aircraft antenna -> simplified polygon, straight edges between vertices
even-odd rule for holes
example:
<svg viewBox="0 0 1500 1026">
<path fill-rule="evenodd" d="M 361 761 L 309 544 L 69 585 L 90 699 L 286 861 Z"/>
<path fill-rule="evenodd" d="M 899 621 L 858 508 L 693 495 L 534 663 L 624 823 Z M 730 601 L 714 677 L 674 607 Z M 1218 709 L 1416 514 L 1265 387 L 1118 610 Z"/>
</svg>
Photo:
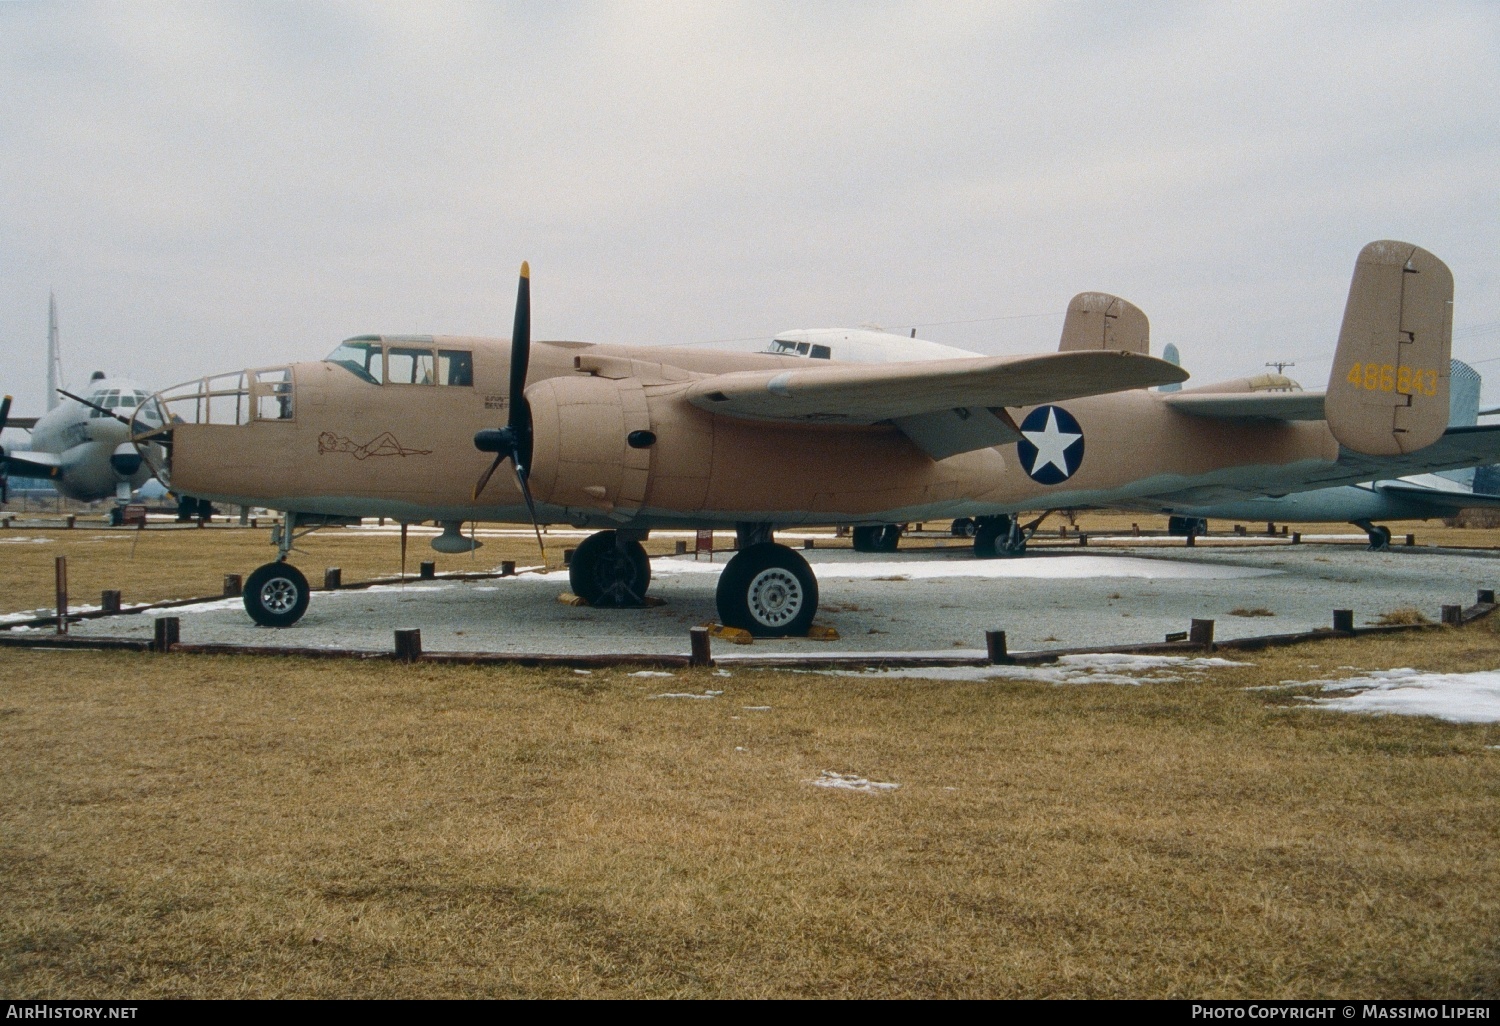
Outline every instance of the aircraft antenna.
<svg viewBox="0 0 1500 1026">
<path fill-rule="evenodd" d="M 47 391 L 47 411 L 53 410 L 59 403 L 58 391 L 65 386 L 61 365 L 57 311 L 54 293 L 49 292 L 49 307 Z"/>
</svg>

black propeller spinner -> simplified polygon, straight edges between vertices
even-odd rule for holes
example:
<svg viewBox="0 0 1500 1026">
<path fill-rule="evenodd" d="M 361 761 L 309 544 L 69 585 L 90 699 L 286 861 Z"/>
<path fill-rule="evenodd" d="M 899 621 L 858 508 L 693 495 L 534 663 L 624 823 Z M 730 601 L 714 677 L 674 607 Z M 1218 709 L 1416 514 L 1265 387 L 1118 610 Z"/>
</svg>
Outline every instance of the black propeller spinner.
<svg viewBox="0 0 1500 1026">
<path fill-rule="evenodd" d="M 529 263 L 523 262 L 520 273 L 511 348 L 508 404 L 509 415 L 507 426 L 499 429 L 483 429 L 475 434 L 474 443 L 477 450 L 496 453 L 495 459 L 483 473 L 474 488 L 472 497 L 476 500 L 502 462 L 509 459 L 536 533 L 537 540 L 545 561 L 545 554 L 534 504 L 528 483 L 528 474 L 532 451 L 532 421 L 530 408 L 524 394 L 529 361 L 530 325 Z"/>
</svg>

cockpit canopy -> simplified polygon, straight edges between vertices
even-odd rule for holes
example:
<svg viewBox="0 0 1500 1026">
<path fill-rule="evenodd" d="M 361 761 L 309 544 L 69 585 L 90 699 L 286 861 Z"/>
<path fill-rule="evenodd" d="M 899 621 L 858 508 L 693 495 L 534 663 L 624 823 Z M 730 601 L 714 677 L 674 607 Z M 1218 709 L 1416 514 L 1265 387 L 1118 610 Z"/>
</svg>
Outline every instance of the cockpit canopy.
<svg viewBox="0 0 1500 1026">
<path fill-rule="evenodd" d="M 438 348 L 432 336 L 358 336 L 344 341 L 325 359 L 348 370 L 360 379 L 372 384 L 473 386 L 473 353 L 465 349 Z"/>
<path fill-rule="evenodd" d="M 120 415 L 128 418 L 134 416 L 148 424 L 161 424 L 162 418 L 158 404 L 152 400 L 151 395 L 143 390 L 130 388 L 111 387 L 97 389 L 87 397 L 88 402 L 99 408 L 91 409 L 89 419 L 101 419 L 108 416 L 103 410 L 118 411 Z"/>
</svg>

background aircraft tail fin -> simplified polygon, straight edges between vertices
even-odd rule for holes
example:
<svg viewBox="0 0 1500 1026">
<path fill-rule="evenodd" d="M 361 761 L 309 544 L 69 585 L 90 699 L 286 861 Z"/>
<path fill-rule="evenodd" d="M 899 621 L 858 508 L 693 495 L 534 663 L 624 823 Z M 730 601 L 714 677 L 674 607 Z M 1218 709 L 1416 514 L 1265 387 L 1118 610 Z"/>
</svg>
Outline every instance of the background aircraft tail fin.
<svg viewBox="0 0 1500 1026">
<path fill-rule="evenodd" d="M 1162 359 L 1175 366 L 1181 366 L 1180 353 L 1175 343 L 1168 343 L 1162 353 Z M 1176 392 L 1182 389 L 1181 383 L 1170 383 L 1158 387 L 1158 392 Z"/>
<path fill-rule="evenodd" d="M 1138 307 L 1116 296 L 1094 292 L 1085 292 L 1077 295 L 1070 301 L 1063 326 L 1059 351 L 1113 350 L 1149 355 L 1149 319 Z"/>
<path fill-rule="evenodd" d="M 1451 272 L 1438 257 L 1410 243 L 1379 241 L 1366 245 L 1359 255 L 1352 280 L 1325 401 L 1326 419 L 1333 434 L 1344 447 L 1365 455 L 1390 456 L 1413 452 L 1435 442 L 1449 423 L 1453 282 Z"/>
</svg>

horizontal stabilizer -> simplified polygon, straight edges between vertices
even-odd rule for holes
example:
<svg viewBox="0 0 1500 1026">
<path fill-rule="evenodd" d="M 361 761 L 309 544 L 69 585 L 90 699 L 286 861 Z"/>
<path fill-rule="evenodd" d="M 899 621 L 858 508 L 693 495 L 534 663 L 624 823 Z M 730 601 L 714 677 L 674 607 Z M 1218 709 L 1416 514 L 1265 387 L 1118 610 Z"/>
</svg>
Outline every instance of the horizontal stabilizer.
<svg viewBox="0 0 1500 1026">
<path fill-rule="evenodd" d="M 1500 508 L 1500 495 L 1462 490 L 1439 489 L 1397 480 L 1377 482 L 1376 487 L 1379 491 L 1420 500 L 1435 507 L 1456 512 L 1463 509 L 1478 508 Z"/>
<path fill-rule="evenodd" d="M 791 422 L 826 422 L 867 425 L 956 409 L 1023 407 L 1186 380 L 1187 373 L 1162 360 L 1126 352 L 1097 350 L 1016 357 L 996 357 L 866 365 L 832 364 L 808 369 L 734 372 L 698 379 L 686 390 L 686 398 L 697 407 L 716 414 L 760 420 Z"/>
<path fill-rule="evenodd" d="M 1225 419 L 1263 419 L 1287 421 L 1312 421 L 1324 419 L 1324 392 L 1265 391 L 1261 392 L 1223 393 L 1176 392 L 1164 396 L 1163 401 L 1173 409 L 1196 416 Z"/>
</svg>

